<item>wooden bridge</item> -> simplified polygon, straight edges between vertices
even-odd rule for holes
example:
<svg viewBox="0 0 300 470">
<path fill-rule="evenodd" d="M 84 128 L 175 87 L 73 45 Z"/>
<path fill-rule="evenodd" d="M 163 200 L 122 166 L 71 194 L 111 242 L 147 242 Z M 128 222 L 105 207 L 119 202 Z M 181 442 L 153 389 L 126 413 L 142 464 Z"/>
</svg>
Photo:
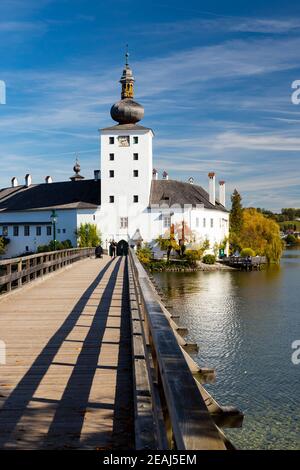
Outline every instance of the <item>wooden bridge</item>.
<svg viewBox="0 0 300 470">
<path fill-rule="evenodd" d="M 161 301 L 146 273 L 133 252 L 126 257 L 95 259 L 91 249 L 74 249 L 0 261 L 0 345 L 6 345 L 6 364 L 0 364 L 0 449 L 97 449 L 101 450 L 148 449 L 224 449 L 233 448 L 220 427 L 240 427 L 243 416 L 233 407 L 222 407 L 203 389 L 202 382 L 211 381 L 214 371 L 199 368 L 188 354 L 191 347 L 182 337 L 186 330 L 178 327 Z"/>
</svg>

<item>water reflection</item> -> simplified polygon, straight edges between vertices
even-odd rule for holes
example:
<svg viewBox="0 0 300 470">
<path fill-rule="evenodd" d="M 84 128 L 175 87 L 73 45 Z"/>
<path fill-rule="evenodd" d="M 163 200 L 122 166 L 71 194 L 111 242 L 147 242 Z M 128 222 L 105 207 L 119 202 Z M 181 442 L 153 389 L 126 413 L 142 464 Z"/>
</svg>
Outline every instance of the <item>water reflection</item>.
<svg viewBox="0 0 300 470">
<path fill-rule="evenodd" d="M 222 404 L 233 404 L 240 407 L 246 414 L 245 424 L 243 430 L 233 430 L 229 432 L 237 446 L 244 448 L 300 448 L 300 366 L 294 366 L 291 362 L 291 344 L 293 340 L 300 339 L 300 322 L 298 294 L 300 274 L 300 249 L 286 252 L 280 267 L 273 267 L 264 271 L 247 273 L 234 272 L 160 273 L 154 275 L 168 298 L 168 303 L 172 305 L 175 313 L 180 315 L 180 323 L 189 328 L 189 340 L 199 343 L 199 352 L 195 358 L 201 366 L 216 367 L 217 383 L 208 387 Z"/>
</svg>

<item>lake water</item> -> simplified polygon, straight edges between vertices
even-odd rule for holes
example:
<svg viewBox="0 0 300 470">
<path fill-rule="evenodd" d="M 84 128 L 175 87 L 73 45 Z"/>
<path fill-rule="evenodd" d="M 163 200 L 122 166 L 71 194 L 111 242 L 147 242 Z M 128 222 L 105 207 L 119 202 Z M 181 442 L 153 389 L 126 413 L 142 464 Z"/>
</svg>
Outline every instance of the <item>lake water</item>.
<svg viewBox="0 0 300 470">
<path fill-rule="evenodd" d="M 176 322 L 189 328 L 188 340 L 199 344 L 199 353 L 192 357 L 202 366 L 216 368 L 216 384 L 205 386 L 222 405 L 234 405 L 244 412 L 245 416 L 242 429 L 225 429 L 226 434 L 239 449 L 300 449 L 300 365 L 293 365 L 291 358 L 293 351 L 291 345 L 294 340 L 300 340 L 300 250 L 291 249 L 285 252 L 280 267 L 271 267 L 264 271 L 247 273 L 238 271 L 181 273 L 156 273 L 154 277 L 168 299 L 168 304 L 173 305 L 173 312 L 181 316 Z"/>
</svg>

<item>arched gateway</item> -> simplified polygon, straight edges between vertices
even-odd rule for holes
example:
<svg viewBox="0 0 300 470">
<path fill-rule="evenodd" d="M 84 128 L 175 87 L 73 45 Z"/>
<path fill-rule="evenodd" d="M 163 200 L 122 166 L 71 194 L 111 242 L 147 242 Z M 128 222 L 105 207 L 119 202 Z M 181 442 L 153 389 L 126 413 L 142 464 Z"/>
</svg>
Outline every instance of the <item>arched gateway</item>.
<svg viewBox="0 0 300 470">
<path fill-rule="evenodd" d="M 117 245 L 117 256 L 124 256 L 128 255 L 128 243 L 124 240 L 120 240 Z"/>
</svg>

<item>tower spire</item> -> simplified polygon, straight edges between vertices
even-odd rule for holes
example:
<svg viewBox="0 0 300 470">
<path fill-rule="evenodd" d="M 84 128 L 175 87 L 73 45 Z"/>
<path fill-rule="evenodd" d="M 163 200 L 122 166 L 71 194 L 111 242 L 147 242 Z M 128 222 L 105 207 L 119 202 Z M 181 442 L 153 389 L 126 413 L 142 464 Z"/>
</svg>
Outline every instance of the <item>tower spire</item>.
<svg viewBox="0 0 300 470">
<path fill-rule="evenodd" d="M 128 66 L 128 61 L 129 55 L 128 48 L 128 44 L 126 44 L 126 48 L 125 59 L 125 65 Z"/>
<path fill-rule="evenodd" d="M 121 100 L 114 104 L 111 108 L 111 118 L 120 124 L 134 124 L 138 122 L 143 118 L 144 114 L 144 110 L 143 106 L 133 100 L 134 94 L 134 84 L 135 80 L 132 71 L 131 67 L 129 65 L 128 60 L 129 54 L 128 49 L 128 45 L 126 45 L 125 59 L 125 63 L 120 81 L 121 85 Z"/>
<path fill-rule="evenodd" d="M 133 85 L 135 80 L 133 76 L 133 74 L 128 62 L 129 55 L 128 48 L 128 44 L 126 45 L 125 62 L 125 67 L 123 70 L 122 76 L 121 77 L 120 82 L 122 86 L 121 93 L 121 99 L 132 98 L 134 97 L 134 89 Z"/>
</svg>

